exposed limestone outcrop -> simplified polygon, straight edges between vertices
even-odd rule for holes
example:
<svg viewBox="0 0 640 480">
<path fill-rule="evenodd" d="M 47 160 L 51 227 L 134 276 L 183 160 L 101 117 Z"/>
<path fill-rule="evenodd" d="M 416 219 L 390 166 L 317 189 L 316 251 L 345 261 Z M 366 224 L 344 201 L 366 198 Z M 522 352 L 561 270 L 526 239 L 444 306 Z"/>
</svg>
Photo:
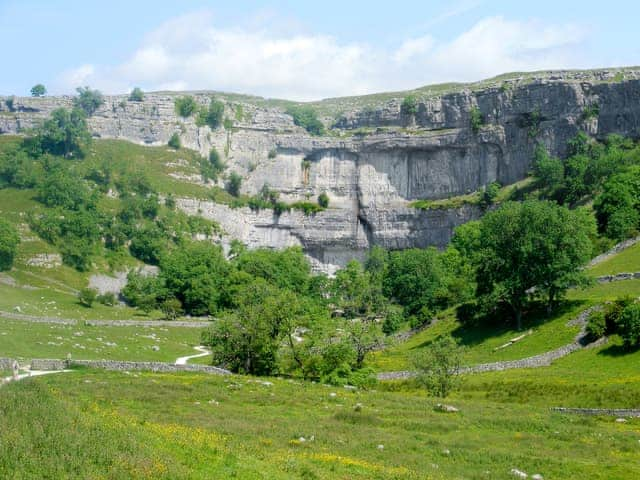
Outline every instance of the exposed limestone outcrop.
<svg viewBox="0 0 640 480">
<path fill-rule="evenodd" d="M 615 69 L 579 72 L 551 72 L 498 78 L 474 84 L 423 88 L 414 92 L 418 101 L 415 114 L 406 114 L 401 107 L 403 94 L 327 100 L 313 104 L 330 131 L 326 136 L 314 137 L 295 124 L 279 101 L 204 92 L 192 93 L 203 106 L 212 95 L 226 102 L 225 116 L 235 120 L 233 129 L 198 127 L 194 118 L 178 118 L 173 107 L 177 93 L 147 93 L 142 102 L 128 101 L 126 96 L 106 96 L 104 105 L 88 120 L 95 137 L 124 139 L 146 145 L 164 145 L 175 131 L 180 134 L 183 145 L 206 154 L 214 146 L 230 168 L 243 176 L 242 190 L 253 195 L 265 184 L 278 191 L 284 201 L 314 200 L 324 191 L 330 198 L 330 209 L 309 217 L 295 211 L 277 216 L 270 211 L 255 212 L 181 198 L 178 205 L 186 211 L 220 221 L 229 238 L 237 238 L 251 246 L 283 247 L 300 244 L 319 266 L 329 271 L 377 244 L 392 248 L 446 244 L 455 226 L 480 216 L 480 209 L 470 206 L 448 210 L 419 211 L 408 206 L 410 200 L 446 198 L 474 191 L 495 180 L 508 185 L 527 176 L 534 147 L 541 142 L 552 155 L 565 155 L 566 144 L 580 129 L 600 138 L 612 133 L 637 137 L 640 133 L 640 69 Z M 0 133 L 18 133 L 44 119 L 54 108 L 71 105 L 72 97 L 15 98 L 10 111 L 4 97 L 0 97 Z M 484 123 L 474 130 L 471 125 L 471 112 L 480 110 Z"/>
</svg>

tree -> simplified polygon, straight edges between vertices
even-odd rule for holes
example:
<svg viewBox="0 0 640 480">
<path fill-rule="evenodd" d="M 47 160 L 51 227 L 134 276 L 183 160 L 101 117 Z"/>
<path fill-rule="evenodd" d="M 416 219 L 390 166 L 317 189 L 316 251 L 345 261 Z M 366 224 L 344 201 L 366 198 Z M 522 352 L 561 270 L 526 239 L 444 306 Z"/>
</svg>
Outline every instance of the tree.
<svg viewBox="0 0 640 480">
<path fill-rule="evenodd" d="M 183 96 L 175 99 L 174 103 L 176 112 L 180 117 L 187 118 L 194 114 L 197 110 L 198 106 L 193 96 Z"/>
<path fill-rule="evenodd" d="M 208 243 L 200 242 L 183 241 L 178 248 L 162 256 L 160 263 L 161 271 L 160 277 L 164 282 L 169 295 L 173 296 L 181 302 L 186 313 L 194 315 L 214 314 L 220 307 L 225 296 L 229 266 L 226 261 L 220 247 Z"/>
<path fill-rule="evenodd" d="M 0 218 L 0 271 L 10 270 L 13 264 L 17 251 L 17 247 L 20 241 L 20 238 L 18 233 L 14 226 L 4 219 Z"/>
<path fill-rule="evenodd" d="M 623 310 L 619 320 L 619 324 L 618 327 L 621 338 L 622 337 L 625 348 L 630 349 L 639 345 L 640 345 L 640 303 L 635 302 L 630 304 Z"/>
<path fill-rule="evenodd" d="M 70 110 L 60 108 L 52 111 L 50 119 L 45 120 L 43 124 L 35 129 L 33 136 L 25 140 L 25 144 L 32 153 L 38 155 L 42 153 L 49 153 L 55 155 L 62 155 L 67 158 L 74 156 L 80 158 L 83 154 L 83 148 L 91 142 L 91 136 L 88 130 L 84 111 L 77 108 Z"/>
<path fill-rule="evenodd" d="M 562 182 L 564 175 L 564 166 L 561 160 L 555 157 L 550 157 L 542 144 L 538 144 L 535 150 L 534 156 L 533 173 L 541 186 L 551 190 L 557 188 Z"/>
<path fill-rule="evenodd" d="M 239 174 L 235 172 L 231 172 L 226 183 L 225 188 L 228 193 L 236 197 L 239 196 L 242 182 L 242 178 Z"/>
<path fill-rule="evenodd" d="M 439 299 L 446 290 L 445 272 L 443 271 L 438 252 L 434 247 L 425 249 L 409 249 L 401 251 L 390 252 L 384 283 L 384 289 L 387 296 L 395 299 L 398 303 L 406 308 L 407 313 L 415 315 L 432 309 L 440 303 Z M 423 319 L 428 321 L 429 317 Z"/>
<path fill-rule="evenodd" d="M 460 380 L 459 374 L 463 350 L 451 336 L 447 335 L 437 339 L 428 346 L 415 355 L 412 360 L 415 367 L 418 371 L 417 379 L 431 394 L 443 398 L 447 397 L 450 392 L 457 386 Z"/>
<path fill-rule="evenodd" d="M 415 115 L 417 112 L 417 98 L 413 95 L 409 95 L 405 96 L 401 104 L 401 113 L 408 115 Z"/>
<path fill-rule="evenodd" d="M 372 282 L 371 274 L 363 269 L 361 264 L 355 260 L 352 260 L 343 268 L 337 272 L 333 283 L 333 300 L 344 312 L 346 317 L 352 319 L 361 318 L 373 320 L 383 312 L 386 303 L 382 293 L 381 289 Z"/>
<path fill-rule="evenodd" d="M 78 96 L 74 100 L 74 106 L 84 111 L 87 116 L 91 116 L 100 106 L 104 104 L 104 99 L 102 93 L 98 90 L 92 90 L 87 86 L 85 87 L 79 87 L 76 89 Z"/>
<path fill-rule="evenodd" d="M 96 299 L 97 295 L 97 291 L 93 289 L 89 288 L 82 288 L 78 294 L 78 298 L 81 304 L 86 307 L 91 308 Z"/>
<path fill-rule="evenodd" d="M 138 87 L 136 87 L 130 92 L 129 99 L 130 101 L 141 102 L 144 100 L 144 94 L 142 90 Z"/>
<path fill-rule="evenodd" d="M 473 258 L 476 269 L 477 294 L 494 302 L 503 302 L 510 306 L 515 316 L 517 327 L 521 328 L 522 313 L 531 294 L 546 296 L 548 309 L 552 309 L 557 299 L 572 285 L 584 280 L 584 274 L 581 269 L 590 259 L 592 251 L 591 237 L 595 234 L 595 225 L 591 216 L 583 208 L 573 211 L 552 202 L 531 200 L 520 203 L 508 202 L 483 217 L 480 224 L 479 251 Z"/>
<path fill-rule="evenodd" d="M 37 84 L 31 88 L 31 95 L 34 97 L 40 97 L 45 96 L 47 92 L 46 87 L 42 84 Z"/>
<path fill-rule="evenodd" d="M 240 288 L 237 298 L 239 303 L 234 311 L 226 314 L 208 331 L 203 336 L 203 342 L 212 348 L 214 364 L 223 365 L 235 372 L 259 375 L 269 375 L 277 372 L 278 351 L 282 340 L 292 343 L 293 327 L 300 310 L 296 296 L 291 292 L 281 290 L 262 279 L 255 279 Z"/>
</svg>

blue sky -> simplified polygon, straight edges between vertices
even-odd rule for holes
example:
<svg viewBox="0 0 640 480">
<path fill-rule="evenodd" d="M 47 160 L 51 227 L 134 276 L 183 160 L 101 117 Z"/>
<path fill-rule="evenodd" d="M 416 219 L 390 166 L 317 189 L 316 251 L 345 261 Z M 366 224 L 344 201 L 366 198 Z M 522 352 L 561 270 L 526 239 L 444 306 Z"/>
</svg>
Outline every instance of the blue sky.
<svg viewBox="0 0 640 480">
<path fill-rule="evenodd" d="M 262 1 L 157 1 L 0 0 L 0 43 L 3 47 L 0 94 L 26 95 L 33 84 L 43 82 L 51 93 L 72 93 L 77 85 L 89 85 L 109 93 L 120 93 L 138 85 L 145 89 L 213 89 L 305 100 L 334 96 L 411 88 L 434 82 L 477 80 L 507 71 L 558 68 L 584 68 L 640 64 L 640 44 L 637 32 L 640 2 L 622 1 L 541 1 L 531 2 L 491 0 L 410 1 L 336 1 L 308 2 Z"/>
</svg>

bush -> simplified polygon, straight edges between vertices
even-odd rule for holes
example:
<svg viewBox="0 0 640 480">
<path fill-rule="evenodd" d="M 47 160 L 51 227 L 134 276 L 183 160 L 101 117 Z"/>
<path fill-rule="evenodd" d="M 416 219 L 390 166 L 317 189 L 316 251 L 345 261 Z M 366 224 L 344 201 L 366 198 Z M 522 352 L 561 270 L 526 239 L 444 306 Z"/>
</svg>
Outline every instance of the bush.
<svg viewBox="0 0 640 480">
<path fill-rule="evenodd" d="M 78 294 L 78 298 L 81 304 L 86 307 L 91 308 L 93 304 L 97 297 L 97 293 L 96 290 L 89 288 L 82 288 Z"/>
<path fill-rule="evenodd" d="M 538 144 L 535 150 L 534 156 L 533 173 L 540 185 L 546 188 L 553 189 L 560 185 L 564 176 L 564 166 L 562 161 L 558 158 L 549 156 L 545 148 L 542 144 Z"/>
<path fill-rule="evenodd" d="M 268 154 L 268 158 L 271 159 L 272 159 L 276 158 L 277 154 L 277 150 L 275 148 L 270 150 L 269 150 Z"/>
<path fill-rule="evenodd" d="M 303 211 L 305 215 L 311 215 L 319 212 L 325 209 L 316 203 L 304 201 L 299 201 L 291 204 L 290 207 L 294 209 Z"/>
<path fill-rule="evenodd" d="M 233 196 L 238 197 L 240 193 L 240 190 L 242 182 L 242 178 L 237 172 L 232 172 L 229 176 L 228 180 L 225 186 L 226 191 Z"/>
<path fill-rule="evenodd" d="M 83 147 L 87 145 L 91 142 L 91 138 L 86 121 L 84 110 L 75 108 L 70 111 L 62 107 L 51 112 L 50 118 L 44 121 L 43 124 L 35 128 L 33 132 L 33 136 L 25 140 L 25 146 L 32 154 L 37 155 L 44 153 L 69 157 L 73 156 L 80 157 L 83 155 Z"/>
<path fill-rule="evenodd" d="M 102 93 L 98 90 L 93 90 L 88 87 L 78 87 L 76 90 L 79 96 L 74 99 L 74 106 L 83 110 L 87 116 L 91 116 L 104 102 Z"/>
<path fill-rule="evenodd" d="M 313 135 L 322 135 L 324 132 L 324 126 L 317 116 L 317 114 L 313 107 L 307 105 L 305 106 L 290 106 L 285 112 L 293 117 L 294 124 L 303 128 Z"/>
<path fill-rule="evenodd" d="M 183 96 L 175 99 L 174 103 L 176 112 L 180 117 L 187 118 L 193 115 L 197 110 L 198 106 L 193 96 Z"/>
<path fill-rule="evenodd" d="M 47 92 L 46 87 L 42 84 L 37 84 L 31 88 L 31 95 L 34 97 L 40 97 L 44 96 Z"/>
<path fill-rule="evenodd" d="M 482 193 L 481 202 L 481 206 L 486 207 L 493 205 L 499 193 L 501 186 L 499 182 L 494 181 L 487 185 L 485 187 Z"/>
<path fill-rule="evenodd" d="M 181 147 L 181 140 L 179 134 L 175 131 L 170 138 L 168 142 L 168 146 L 175 149 L 180 149 Z"/>
<path fill-rule="evenodd" d="M 415 115 L 417 112 L 417 98 L 413 95 L 408 95 L 404 97 L 404 98 L 401 104 L 401 113 L 408 115 Z"/>
<path fill-rule="evenodd" d="M 484 123 L 483 115 L 478 107 L 475 106 L 470 109 L 470 124 L 471 128 L 474 133 L 478 133 L 481 127 Z"/>
<path fill-rule="evenodd" d="M 414 356 L 413 361 L 414 365 L 418 371 L 418 381 L 433 395 L 444 398 L 457 386 L 460 380 L 459 375 L 460 366 L 463 350 L 452 337 L 448 336 L 440 337 L 434 341 L 426 348 Z"/>
<path fill-rule="evenodd" d="M 107 292 L 107 293 L 99 295 L 98 294 L 96 298 L 97 302 L 106 306 L 114 306 L 116 303 L 116 297 L 114 293 L 112 292 Z"/>
<path fill-rule="evenodd" d="M 208 125 L 213 130 L 219 127 L 222 121 L 224 110 L 224 103 L 215 99 L 211 98 L 209 107 L 201 107 L 198 112 L 198 117 L 195 122 L 199 126 L 203 126 Z"/>
<path fill-rule="evenodd" d="M 166 320 L 175 321 L 182 313 L 182 304 L 178 299 L 171 297 L 163 301 L 160 306 L 160 309 L 163 313 Z"/>
<path fill-rule="evenodd" d="M 142 90 L 138 87 L 136 87 L 130 92 L 129 99 L 130 101 L 141 102 L 144 100 L 144 94 Z"/>
<path fill-rule="evenodd" d="M 386 315 L 382 325 L 382 330 L 385 335 L 390 335 L 398 331 L 400 327 L 404 321 L 404 317 L 401 310 L 397 309 L 393 309 Z"/>
<path fill-rule="evenodd" d="M 606 324 L 605 311 L 592 311 L 587 320 L 586 328 L 586 332 L 590 340 L 596 340 L 602 337 L 607 333 Z"/>
<path fill-rule="evenodd" d="M 329 198 L 326 192 L 322 192 L 318 197 L 318 204 L 323 208 L 328 208 L 329 204 Z"/>
<path fill-rule="evenodd" d="M 635 302 L 630 304 L 623 310 L 619 320 L 619 333 L 623 340 L 625 348 L 630 349 L 640 345 L 640 303 Z"/>
<path fill-rule="evenodd" d="M 0 271 L 10 270 L 13 264 L 17 251 L 17 247 L 20 241 L 19 234 L 12 224 L 1 218 L 0 219 Z"/>
<path fill-rule="evenodd" d="M 14 107 L 15 97 L 13 96 L 11 96 L 5 99 L 5 103 L 9 111 L 13 112 L 14 111 Z"/>
</svg>

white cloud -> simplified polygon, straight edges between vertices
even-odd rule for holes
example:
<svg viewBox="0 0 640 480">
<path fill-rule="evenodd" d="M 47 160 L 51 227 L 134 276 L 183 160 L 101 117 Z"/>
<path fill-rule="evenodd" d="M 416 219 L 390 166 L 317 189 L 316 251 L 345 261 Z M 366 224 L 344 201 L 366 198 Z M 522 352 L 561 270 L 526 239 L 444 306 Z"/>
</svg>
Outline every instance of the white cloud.
<svg viewBox="0 0 640 480">
<path fill-rule="evenodd" d="M 197 12 L 173 19 L 148 34 L 126 62 L 116 66 L 84 65 L 60 75 L 60 90 L 69 91 L 79 85 L 90 85 L 109 93 L 124 92 L 136 84 L 147 90 L 213 89 L 303 100 L 333 96 L 363 94 L 377 91 L 403 89 L 440 81 L 471 81 L 510 71 L 586 66 L 584 61 L 575 56 L 588 32 L 576 25 L 544 25 L 536 21 L 517 21 L 496 17 L 483 18 L 468 30 L 450 41 L 440 42 L 429 35 L 407 38 L 396 49 L 382 50 L 365 43 L 342 42 L 331 36 L 319 34 L 288 34 L 263 28 L 218 27 L 209 12 Z"/>
</svg>

